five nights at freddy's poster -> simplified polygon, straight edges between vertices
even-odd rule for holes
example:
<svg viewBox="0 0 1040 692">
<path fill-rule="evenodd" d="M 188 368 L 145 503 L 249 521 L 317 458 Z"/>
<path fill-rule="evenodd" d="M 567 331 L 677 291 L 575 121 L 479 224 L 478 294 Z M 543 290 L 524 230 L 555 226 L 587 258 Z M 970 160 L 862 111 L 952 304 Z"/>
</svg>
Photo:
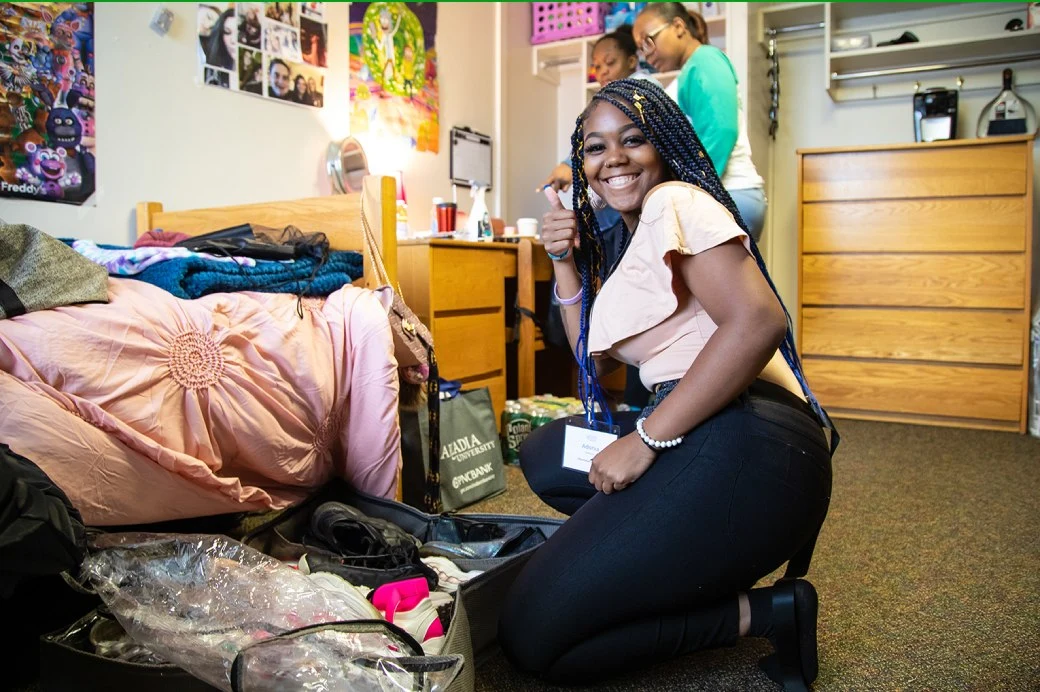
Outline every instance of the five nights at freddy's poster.
<svg viewBox="0 0 1040 692">
<path fill-rule="evenodd" d="M 95 190 L 95 100 L 94 77 L 93 3 L 1 3 L 0 8 L 0 196 L 82 205 Z"/>
</svg>

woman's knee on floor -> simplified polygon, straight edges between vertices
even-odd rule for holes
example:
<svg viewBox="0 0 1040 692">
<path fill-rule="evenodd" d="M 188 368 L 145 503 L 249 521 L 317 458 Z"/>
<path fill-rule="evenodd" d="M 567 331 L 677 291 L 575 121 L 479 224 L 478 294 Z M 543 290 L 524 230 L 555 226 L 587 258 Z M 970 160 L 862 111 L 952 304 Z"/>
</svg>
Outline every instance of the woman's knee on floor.
<svg viewBox="0 0 1040 692">
<path fill-rule="evenodd" d="M 504 654 L 516 669 L 535 675 L 544 675 L 562 653 L 554 651 L 552 643 L 560 628 L 566 626 L 555 613 L 541 605 L 542 600 L 516 583 L 507 595 L 499 620 L 498 639 Z"/>
</svg>

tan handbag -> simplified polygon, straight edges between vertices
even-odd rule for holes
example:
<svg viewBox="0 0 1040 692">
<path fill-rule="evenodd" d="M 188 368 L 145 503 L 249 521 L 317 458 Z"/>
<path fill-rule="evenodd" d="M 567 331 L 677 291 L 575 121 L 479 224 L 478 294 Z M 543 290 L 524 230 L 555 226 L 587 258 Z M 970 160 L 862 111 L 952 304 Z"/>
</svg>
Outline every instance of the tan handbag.
<svg viewBox="0 0 1040 692">
<path fill-rule="evenodd" d="M 428 329 L 405 303 L 400 293 L 400 288 L 392 285 L 365 213 L 364 197 L 362 197 L 361 212 L 366 247 L 376 271 L 376 281 L 393 292 L 393 299 L 388 311 L 388 315 L 394 339 L 395 357 L 404 377 L 415 385 L 426 380 L 429 374 L 430 353 L 433 347 L 432 335 Z"/>
</svg>

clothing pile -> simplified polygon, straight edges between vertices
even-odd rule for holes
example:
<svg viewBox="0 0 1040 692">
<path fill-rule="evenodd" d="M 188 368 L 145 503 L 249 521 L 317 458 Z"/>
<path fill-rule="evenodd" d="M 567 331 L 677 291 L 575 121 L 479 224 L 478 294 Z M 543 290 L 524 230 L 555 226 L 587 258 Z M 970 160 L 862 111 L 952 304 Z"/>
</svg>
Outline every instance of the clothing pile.
<svg viewBox="0 0 1040 692">
<path fill-rule="evenodd" d="M 88 259 L 106 268 L 110 275 L 137 279 L 157 286 L 180 298 L 192 299 L 218 292 L 248 291 L 290 293 L 305 297 L 325 296 L 362 277 L 363 261 L 360 252 L 329 251 L 329 242 L 322 233 L 305 234 L 292 226 L 279 230 L 246 224 L 194 237 L 152 231 L 141 237 L 133 247 L 101 245 L 85 240 L 66 240 L 71 247 Z"/>
<path fill-rule="evenodd" d="M 190 238 L 151 233 L 137 248 L 112 248 L 85 241 L 62 241 L 32 226 L 0 224 L 0 606 L 21 624 L 8 652 L 18 664 L 9 671 L 10 684 L 37 683 L 37 662 L 44 656 L 39 636 L 66 628 L 98 604 L 64 582 L 79 571 L 93 528 L 198 519 L 207 532 L 221 531 L 219 516 L 281 509 L 302 501 L 335 476 L 374 496 L 393 497 L 399 460 L 397 377 L 386 310 L 376 293 L 349 285 L 362 271 L 358 253 L 331 253 L 324 235 L 247 227 L 248 235 L 194 247 L 182 244 Z M 138 641 L 123 641 L 99 624 L 90 653 L 105 651 L 126 661 L 148 660 Z M 178 277 L 176 289 L 204 297 L 186 301 L 143 279 L 152 271 Z M 220 269 L 229 277 L 250 292 L 221 293 Z M 43 689 L 89 689 L 74 682 L 43 685 Z M 306 300 L 301 318 L 299 295 L 330 294 L 323 300 Z M 63 668 L 44 664 L 45 676 Z"/>
</svg>

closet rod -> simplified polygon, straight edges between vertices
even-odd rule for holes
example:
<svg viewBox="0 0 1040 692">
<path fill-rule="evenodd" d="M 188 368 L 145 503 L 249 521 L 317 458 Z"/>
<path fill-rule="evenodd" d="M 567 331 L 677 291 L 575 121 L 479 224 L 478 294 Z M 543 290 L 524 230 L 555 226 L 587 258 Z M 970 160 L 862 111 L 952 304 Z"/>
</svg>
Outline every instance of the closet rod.
<svg viewBox="0 0 1040 692">
<path fill-rule="evenodd" d="M 890 76 L 963 68 L 980 67 L 1030 61 L 1040 59 L 1040 52 L 996 59 L 953 62 L 947 63 L 866 71 L 843 73 L 835 72 L 831 74 L 832 81 L 841 81 Z"/>
<path fill-rule="evenodd" d="M 823 29 L 825 26 L 825 22 L 820 22 L 816 23 L 810 23 L 785 27 L 767 29 L 764 34 L 768 37 L 773 35 L 777 35 L 802 31 Z"/>
</svg>

